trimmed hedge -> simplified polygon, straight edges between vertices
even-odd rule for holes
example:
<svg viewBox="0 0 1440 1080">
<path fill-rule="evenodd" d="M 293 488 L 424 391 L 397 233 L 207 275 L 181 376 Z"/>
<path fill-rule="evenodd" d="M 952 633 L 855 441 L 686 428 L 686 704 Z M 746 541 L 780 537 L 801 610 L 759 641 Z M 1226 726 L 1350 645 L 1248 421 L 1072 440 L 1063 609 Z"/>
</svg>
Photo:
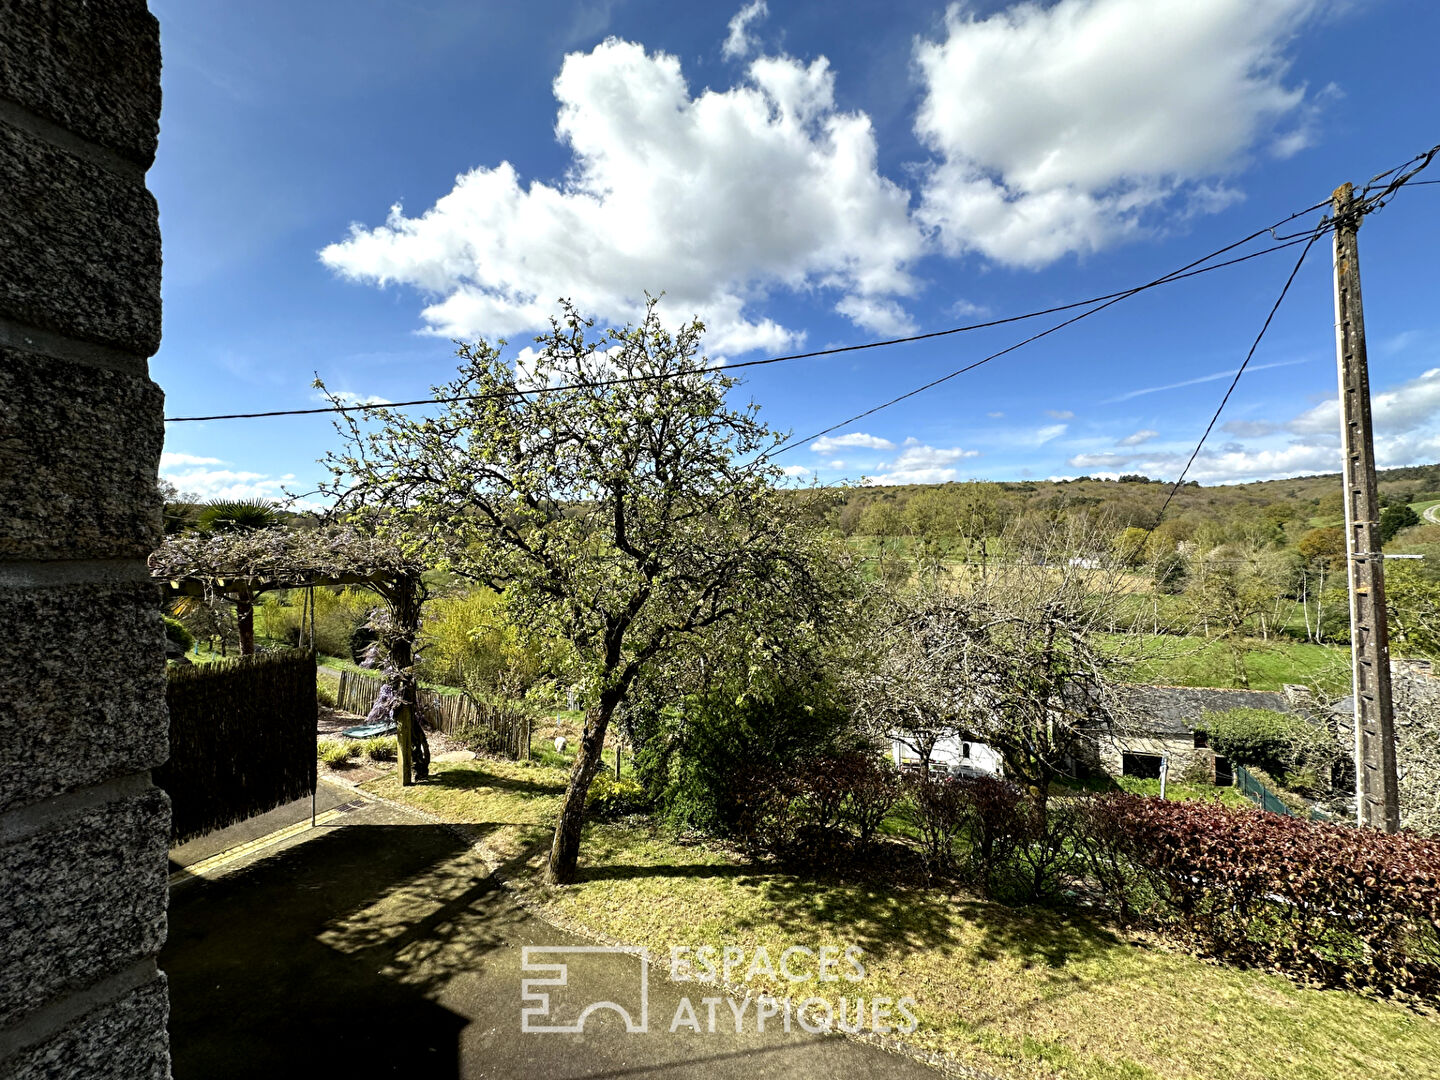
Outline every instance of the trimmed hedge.
<svg viewBox="0 0 1440 1080">
<path fill-rule="evenodd" d="M 194 646 L 195 640 L 194 636 L 188 628 L 177 619 L 167 615 L 162 616 L 167 639 L 180 647 L 182 651 L 189 652 Z"/>
<path fill-rule="evenodd" d="M 170 718 L 170 759 L 154 773 L 155 782 L 169 794 L 172 805 L 172 842 L 177 843 L 246 819 L 310 794 L 316 784 L 316 666 L 314 653 L 299 651 L 218 661 L 207 665 L 171 665 L 168 670 L 167 699 Z"/>
<path fill-rule="evenodd" d="M 1179 802 L 1125 794 L 1110 794 L 1087 801 L 1081 833 L 1095 877 L 1117 911 L 1168 931 L 1200 952 L 1267 967 L 1322 984 L 1440 999 L 1440 841 L 1325 824 L 1196 801 Z"/>
</svg>

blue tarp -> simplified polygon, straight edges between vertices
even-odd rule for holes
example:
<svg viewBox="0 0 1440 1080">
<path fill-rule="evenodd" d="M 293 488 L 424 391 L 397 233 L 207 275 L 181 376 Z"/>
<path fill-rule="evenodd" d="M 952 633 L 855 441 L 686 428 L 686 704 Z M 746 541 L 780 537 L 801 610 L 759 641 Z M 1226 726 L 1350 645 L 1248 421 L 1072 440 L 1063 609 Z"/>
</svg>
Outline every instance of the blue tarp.
<svg viewBox="0 0 1440 1080">
<path fill-rule="evenodd" d="M 360 725 L 342 730 L 340 734 L 344 737 L 354 739 L 364 739 L 397 733 L 397 726 L 393 723 L 378 722 Z"/>
</svg>

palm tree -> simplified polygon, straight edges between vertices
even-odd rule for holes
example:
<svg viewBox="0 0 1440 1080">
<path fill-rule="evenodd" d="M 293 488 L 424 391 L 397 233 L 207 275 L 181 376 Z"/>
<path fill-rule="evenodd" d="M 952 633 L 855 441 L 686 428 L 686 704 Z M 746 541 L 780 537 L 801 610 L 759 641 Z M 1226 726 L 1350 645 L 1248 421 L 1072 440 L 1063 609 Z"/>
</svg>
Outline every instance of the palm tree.
<svg viewBox="0 0 1440 1080">
<path fill-rule="evenodd" d="M 249 532 L 277 526 L 283 522 L 276 504 L 265 500 L 248 500 L 228 501 L 218 500 L 208 503 L 200 513 L 197 524 L 203 532 Z M 253 614 L 255 594 L 246 587 L 235 593 L 237 628 L 241 655 L 254 655 L 254 639 Z"/>
</svg>

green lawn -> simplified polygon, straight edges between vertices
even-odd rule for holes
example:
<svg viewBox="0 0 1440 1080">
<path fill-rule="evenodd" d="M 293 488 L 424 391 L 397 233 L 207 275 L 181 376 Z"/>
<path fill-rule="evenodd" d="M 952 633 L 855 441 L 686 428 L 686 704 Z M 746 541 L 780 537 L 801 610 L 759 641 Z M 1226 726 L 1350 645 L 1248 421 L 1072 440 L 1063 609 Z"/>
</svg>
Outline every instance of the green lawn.
<svg viewBox="0 0 1440 1080">
<path fill-rule="evenodd" d="M 468 827 L 514 884 L 559 917 L 664 957 L 677 945 L 739 945 L 749 957 L 762 945 L 772 958 L 788 946 L 860 945 L 868 975 L 851 994 L 915 998 L 921 1027 L 909 1040 L 957 1064 L 1013 1078 L 1216 1078 L 1302 1080 L 1433 1076 L 1440 1056 L 1440 1018 L 1351 994 L 1302 988 L 1280 977 L 1218 966 L 1082 918 L 1045 910 L 1011 910 L 965 894 L 902 885 L 878 870 L 869 881 L 819 879 L 752 864 L 713 844 L 681 843 L 652 828 L 594 824 L 587 827 L 578 883 L 555 890 L 538 880 L 566 775 L 556 768 L 485 760 L 437 766 L 433 781 L 402 790 L 391 776 L 366 786 Z M 768 975 L 758 974 L 744 985 L 758 991 L 795 992 Z"/>
<path fill-rule="evenodd" d="M 1423 523 L 1425 520 L 1425 511 L 1431 507 L 1440 506 L 1440 500 L 1433 500 L 1429 501 L 1409 504 L 1416 514 L 1422 518 Z"/>
<path fill-rule="evenodd" d="M 1196 636 L 1160 635 L 1114 635 L 1107 639 L 1133 661 L 1123 674 L 1126 681 L 1170 685 L 1206 687 L 1232 687 L 1237 685 L 1229 644 Z M 1250 689 L 1276 691 L 1286 683 L 1320 687 L 1325 693 L 1337 695 L 1347 692 L 1350 684 L 1350 652 L 1347 646 L 1318 645 L 1281 639 L 1266 641 L 1255 639 L 1246 642 L 1245 667 Z"/>
</svg>

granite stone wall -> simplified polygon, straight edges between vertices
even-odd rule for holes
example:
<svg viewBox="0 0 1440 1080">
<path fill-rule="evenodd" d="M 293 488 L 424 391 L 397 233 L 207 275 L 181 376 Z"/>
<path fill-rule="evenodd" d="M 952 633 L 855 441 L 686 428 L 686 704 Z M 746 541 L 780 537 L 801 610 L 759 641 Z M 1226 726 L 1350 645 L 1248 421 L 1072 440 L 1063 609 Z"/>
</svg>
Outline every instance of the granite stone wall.
<svg viewBox="0 0 1440 1080">
<path fill-rule="evenodd" d="M 154 961 L 165 934 L 169 805 L 149 773 L 167 758 L 163 634 L 155 590 L 147 583 L 144 557 L 158 542 L 162 516 L 154 482 L 163 438 L 162 394 L 148 376 L 148 360 L 159 343 L 161 247 L 156 207 L 144 181 L 156 150 L 160 104 L 160 28 L 142 0 L 0 0 L 0 884 L 0 1076 L 136 1079 L 169 1076 L 166 985 Z"/>
</svg>

